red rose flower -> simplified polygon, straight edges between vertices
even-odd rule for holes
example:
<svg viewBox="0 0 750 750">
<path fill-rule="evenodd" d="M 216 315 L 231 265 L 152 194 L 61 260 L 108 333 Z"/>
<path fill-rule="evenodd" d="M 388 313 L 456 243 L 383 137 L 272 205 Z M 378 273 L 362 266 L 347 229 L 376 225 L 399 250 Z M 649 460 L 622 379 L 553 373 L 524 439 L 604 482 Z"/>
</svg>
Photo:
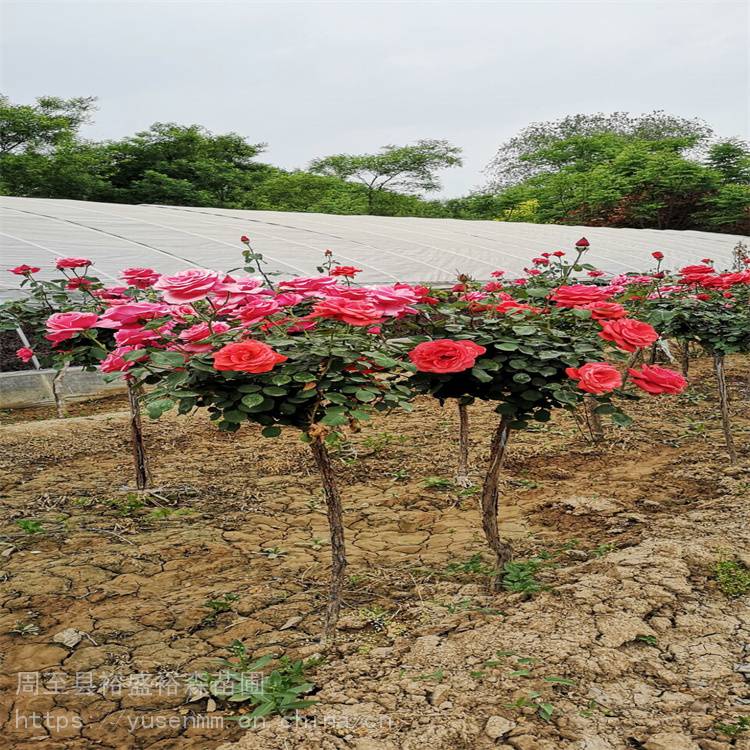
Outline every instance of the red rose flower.
<svg viewBox="0 0 750 750">
<path fill-rule="evenodd" d="M 557 303 L 557 305 L 564 307 L 575 307 L 591 303 L 606 301 L 609 298 L 615 294 L 613 290 L 607 288 L 584 284 L 577 284 L 568 286 L 562 286 L 557 289 L 550 295 L 550 299 Z"/>
<path fill-rule="evenodd" d="M 627 316 L 627 311 L 624 306 L 617 303 L 609 302 L 594 302 L 578 307 L 581 309 L 590 310 L 592 314 L 592 318 L 597 321 L 604 320 L 611 320 L 623 318 Z"/>
<path fill-rule="evenodd" d="M 676 395 L 684 391 L 687 386 L 687 380 L 680 374 L 672 370 L 652 365 L 643 365 L 640 370 L 629 368 L 629 373 L 635 385 L 651 395 L 668 394 Z"/>
<path fill-rule="evenodd" d="M 664 258 L 664 254 L 659 251 L 655 251 L 650 255 L 657 260 L 661 260 Z"/>
<path fill-rule="evenodd" d="M 16 355 L 22 362 L 27 363 L 35 356 L 33 350 L 27 347 L 21 347 L 16 351 Z"/>
<path fill-rule="evenodd" d="M 359 273 L 363 270 L 352 266 L 337 266 L 332 269 L 329 275 L 333 276 L 354 277 L 358 273 Z"/>
<path fill-rule="evenodd" d="M 249 237 L 242 235 L 240 238 L 241 243 L 246 244 L 248 244 L 250 241 Z"/>
<path fill-rule="evenodd" d="M 92 264 L 91 260 L 85 258 L 67 257 L 59 258 L 56 262 L 56 267 L 58 270 L 67 269 L 73 269 L 82 267 L 86 267 Z"/>
<path fill-rule="evenodd" d="M 578 388 L 588 393 L 600 395 L 610 392 L 622 385 L 622 377 L 617 369 L 608 363 L 596 362 L 589 362 L 578 368 L 566 368 L 565 372 L 570 378 L 578 381 Z"/>
<path fill-rule="evenodd" d="M 11 269 L 10 268 L 10 272 L 16 275 L 20 275 L 25 276 L 35 273 L 39 272 L 41 269 L 37 267 L 30 266 L 26 264 L 24 264 Z"/>
<path fill-rule="evenodd" d="M 486 352 L 486 348 L 467 340 L 440 339 L 421 343 L 407 354 L 420 372 L 447 373 L 461 372 L 473 367 L 477 357 Z"/>
<path fill-rule="evenodd" d="M 602 331 L 598 334 L 602 339 L 612 342 L 623 351 L 633 352 L 640 348 L 646 347 L 658 340 L 659 336 L 656 330 L 649 323 L 627 318 L 612 320 L 602 324 Z"/>
<path fill-rule="evenodd" d="M 232 343 L 226 345 L 213 354 L 214 368 L 219 371 L 238 371 L 258 374 L 271 371 L 276 365 L 287 360 L 287 357 L 278 353 L 265 343 L 254 340 Z"/>
<path fill-rule="evenodd" d="M 338 297 L 331 297 L 317 303 L 312 309 L 311 317 L 318 317 L 336 320 L 355 326 L 370 326 L 381 322 L 383 315 L 371 302 Z"/>
<path fill-rule="evenodd" d="M 588 240 L 584 237 L 582 237 L 574 244 L 578 248 L 586 248 L 590 246 L 590 244 Z"/>
</svg>

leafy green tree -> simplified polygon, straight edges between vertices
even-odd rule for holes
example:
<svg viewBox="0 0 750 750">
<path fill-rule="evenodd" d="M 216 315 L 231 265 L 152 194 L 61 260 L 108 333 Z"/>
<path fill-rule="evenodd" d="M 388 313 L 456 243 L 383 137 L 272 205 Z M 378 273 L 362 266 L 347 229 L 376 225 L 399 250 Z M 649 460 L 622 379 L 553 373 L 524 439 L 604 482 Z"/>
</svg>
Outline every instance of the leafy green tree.
<svg viewBox="0 0 750 750">
<path fill-rule="evenodd" d="M 57 146 L 75 137 L 81 125 L 89 120 L 95 106 L 96 99 L 92 97 L 82 97 L 67 99 L 56 97 L 39 97 L 34 105 L 15 105 L 5 95 L 0 95 L 0 157 L 14 154 L 34 152 L 47 153 Z"/>
<path fill-rule="evenodd" d="M 731 139 L 726 141 L 718 142 L 710 147 L 707 160 L 708 164 L 721 174 L 724 181 L 728 183 L 750 184 L 750 150 L 745 142 L 738 139 Z"/>
<path fill-rule="evenodd" d="M 555 171 L 567 166 L 590 163 L 590 159 L 600 159 L 607 146 L 614 147 L 623 140 L 660 141 L 671 139 L 686 139 L 697 147 L 705 143 L 712 133 L 711 128 L 699 118 L 685 118 L 669 115 L 661 110 L 644 115 L 636 116 L 623 112 L 570 115 L 555 121 L 532 123 L 511 139 L 502 144 L 486 170 L 492 176 L 491 185 L 496 190 L 518 184 L 540 173 Z M 553 148 L 563 143 L 565 148 Z"/>
<path fill-rule="evenodd" d="M 246 195 L 260 180 L 269 167 L 254 160 L 266 144 L 249 144 L 244 137 L 235 133 L 216 135 L 199 125 L 182 126 L 172 123 L 156 123 L 148 130 L 104 146 L 110 165 L 110 186 L 108 198 L 115 201 L 129 203 L 143 202 L 172 204 L 229 207 L 244 207 L 248 201 Z"/>
<path fill-rule="evenodd" d="M 441 169 L 461 165 L 461 149 L 443 140 L 421 140 L 412 145 L 402 146 L 386 145 L 378 153 L 357 155 L 339 154 L 313 160 L 308 168 L 311 172 L 360 183 L 366 187 L 367 213 L 375 213 L 378 199 L 387 191 L 400 191 L 411 194 L 440 190 L 441 185 L 436 173 Z"/>
</svg>

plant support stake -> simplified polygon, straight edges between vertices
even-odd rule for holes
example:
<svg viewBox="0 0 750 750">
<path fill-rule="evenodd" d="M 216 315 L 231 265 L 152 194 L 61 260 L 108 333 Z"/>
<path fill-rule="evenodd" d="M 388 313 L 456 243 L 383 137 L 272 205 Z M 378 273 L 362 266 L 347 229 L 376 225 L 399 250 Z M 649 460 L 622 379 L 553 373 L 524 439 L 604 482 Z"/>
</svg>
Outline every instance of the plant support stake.
<svg viewBox="0 0 750 750">
<path fill-rule="evenodd" d="M 469 464 L 469 439 L 470 429 L 468 409 L 467 405 L 459 401 L 458 405 L 459 423 L 459 449 L 457 473 L 455 479 L 456 484 L 461 487 L 469 487 L 471 484 L 468 474 Z"/>
</svg>

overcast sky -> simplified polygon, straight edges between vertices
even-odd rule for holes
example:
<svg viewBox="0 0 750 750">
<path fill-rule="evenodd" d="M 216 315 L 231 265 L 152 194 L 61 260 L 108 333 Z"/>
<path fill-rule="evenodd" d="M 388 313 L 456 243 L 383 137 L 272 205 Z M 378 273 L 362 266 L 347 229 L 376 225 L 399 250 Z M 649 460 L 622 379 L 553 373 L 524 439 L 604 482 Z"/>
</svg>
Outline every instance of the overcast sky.
<svg viewBox="0 0 750 750">
<path fill-rule="evenodd" d="M 287 168 L 303 167 L 314 157 L 340 152 L 368 152 L 388 143 L 404 143 L 421 138 L 445 138 L 464 148 L 465 166 L 445 172 L 443 196 L 462 195 L 485 181 L 482 171 L 500 143 L 531 122 L 580 112 L 665 110 L 678 115 L 704 117 L 720 135 L 748 137 L 749 2 L 572 1 L 562 0 L 510 2 L 312 2 L 285 3 L 94 0 L 90 2 L 2 0 L 2 90 L 16 102 L 31 102 L 37 95 L 99 96 L 99 112 L 83 134 L 96 139 L 117 138 L 147 127 L 156 120 L 201 124 L 216 132 L 235 130 L 253 141 L 269 142 L 265 160 Z"/>
</svg>

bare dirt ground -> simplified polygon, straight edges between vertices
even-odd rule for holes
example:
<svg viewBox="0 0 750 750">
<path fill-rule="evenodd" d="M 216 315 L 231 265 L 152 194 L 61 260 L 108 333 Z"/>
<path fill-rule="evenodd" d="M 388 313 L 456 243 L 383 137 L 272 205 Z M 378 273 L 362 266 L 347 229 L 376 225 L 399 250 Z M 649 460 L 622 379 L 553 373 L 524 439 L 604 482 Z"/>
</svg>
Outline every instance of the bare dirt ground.
<svg viewBox="0 0 750 750">
<path fill-rule="evenodd" d="M 341 451 L 336 463 L 345 498 L 350 569 L 340 641 L 310 675 L 317 703 L 296 720 L 270 719 L 249 732 L 228 718 L 237 712 L 185 693 L 186 675 L 215 667 L 230 642 L 240 638 L 252 653 L 304 657 L 316 653 L 326 592 L 329 553 L 323 497 L 305 446 L 292 434 L 265 441 L 252 426 L 233 436 L 221 435 L 202 415 L 145 424 L 158 498 L 129 496 L 130 455 L 122 400 L 71 407 L 75 416 L 55 421 L 47 409 L 4 414 L 0 439 L 0 550 L 1 746 L 7 748 L 230 750 L 450 750 L 498 748 L 521 750 L 724 750 L 750 747 L 750 728 L 743 733 L 740 718 L 749 715 L 750 612 L 746 600 L 726 597 L 714 578 L 718 560 L 750 561 L 750 418 L 747 359 L 734 359 L 730 369 L 739 466 L 726 466 L 710 370 L 700 362 L 689 394 L 633 404 L 634 427 L 609 430 L 606 445 L 590 445 L 566 413 L 549 425 L 515 435 L 506 464 L 502 531 L 514 539 L 518 559 L 543 554 L 548 561 L 539 576 L 546 588 L 530 598 L 510 591 L 490 596 L 475 554 L 484 552 L 475 492 L 453 486 L 456 409 L 421 400 L 413 414 L 378 418 Z M 481 468 L 496 417 L 485 404 L 472 407 L 472 459 Z"/>
</svg>

